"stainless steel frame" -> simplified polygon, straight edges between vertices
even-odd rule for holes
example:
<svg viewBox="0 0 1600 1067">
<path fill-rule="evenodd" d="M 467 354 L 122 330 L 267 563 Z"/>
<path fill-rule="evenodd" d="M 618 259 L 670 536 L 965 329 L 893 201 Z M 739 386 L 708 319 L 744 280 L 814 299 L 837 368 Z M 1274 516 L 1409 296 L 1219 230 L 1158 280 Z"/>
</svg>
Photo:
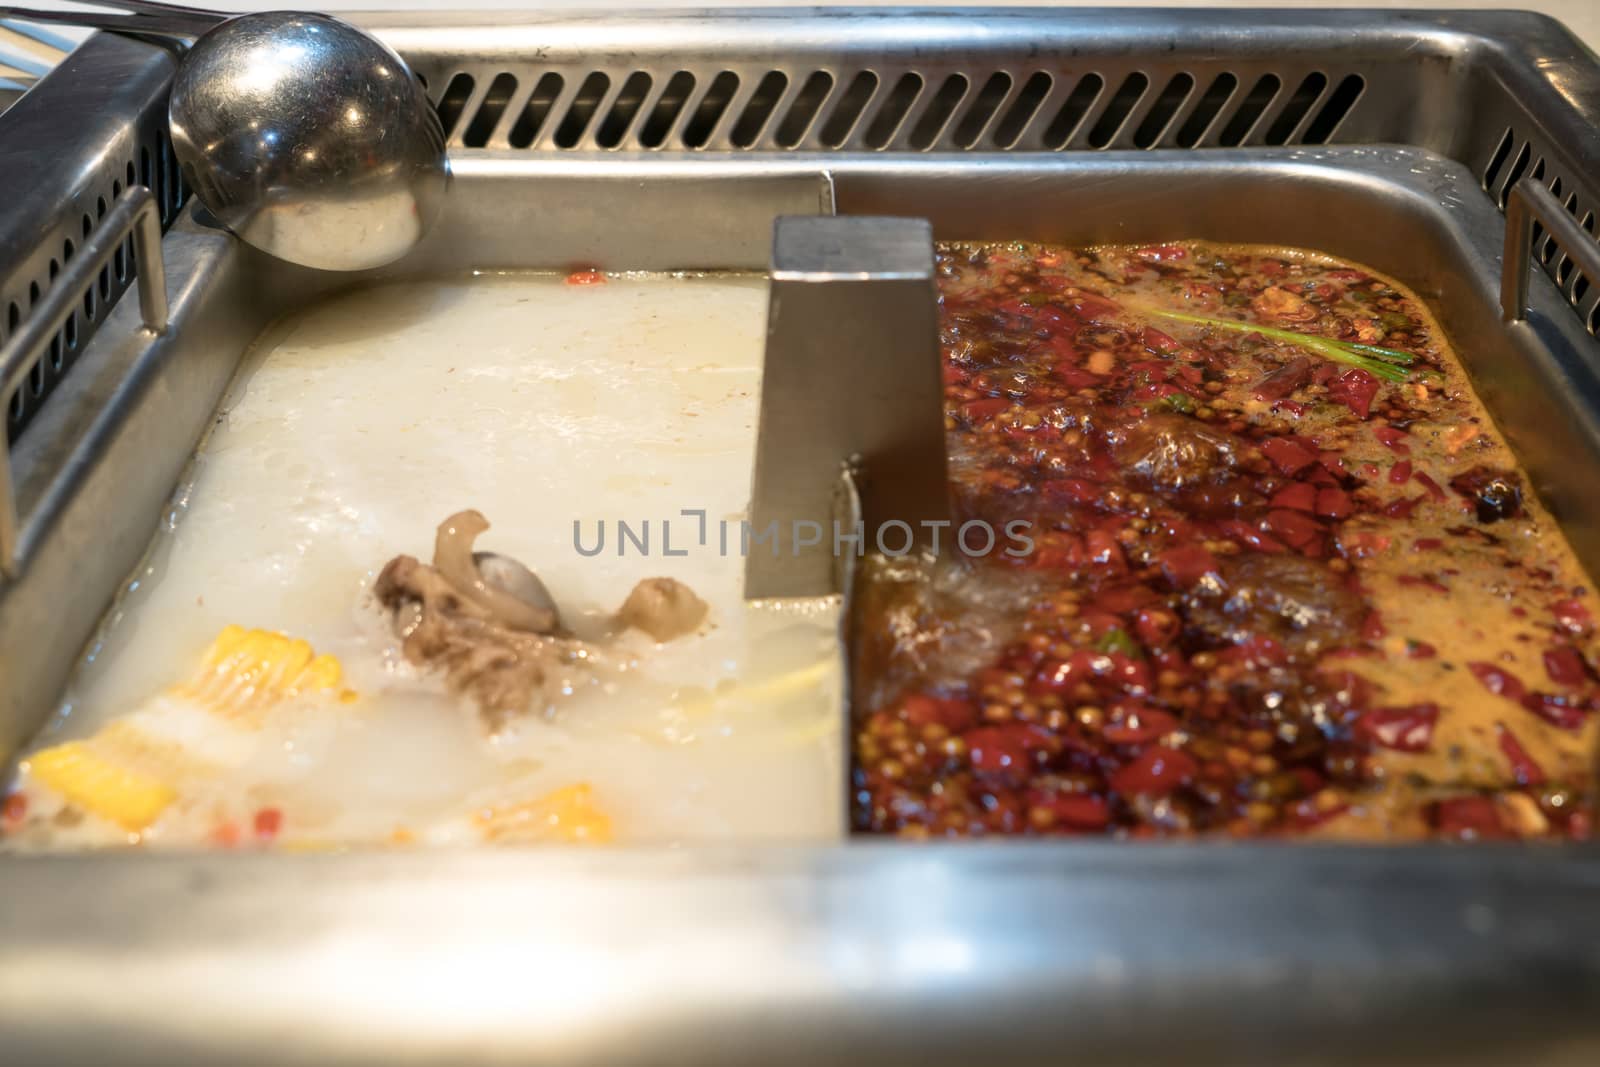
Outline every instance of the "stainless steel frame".
<svg viewBox="0 0 1600 1067">
<path fill-rule="evenodd" d="M 827 212 L 928 218 L 937 237 L 1128 241 L 1185 236 L 1305 245 L 1376 266 L 1423 293 L 1457 341 L 1486 399 L 1591 569 L 1600 561 L 1600 505 L 1589 484 L 1600 460 L 1600 366 L 1588 316 L 1590 176 L 1600 173 L 1600 72 L 1572 40 L 1535 17 L 1042 12 L 826 15 L 634 16 L 601 22 L 535 18 L 496 29 L 383 17 L 374 22 L 445 93 L 455 66 L 522 73 L 485 137 L 506 145 L 457 151 L 452 202 L 428 242 L 396 267 L 355 281 L 270 263 L 185 212 L 163 239 L 171 328 L 153 337 L 127 300 L 116 304 L 13 441 L 11 463 L 23 526 L 18 578 L 0 584 L 0 752 L 18 743 L 46 716 L 77 649 L 142 551 L 243 350 L 275 316 L 350 284 L 513 267 L 764 268 L 775 216 Z M 0 1035 L 8 1062 L 455 1063 L 1184 1062 L 1594 1063 L 1600 1053 L 1600 848 L 1378 849 L 1210 845 L 1143 848 L 1106 843 L 913 846 L 856 842 L 833 848 L 310 856 L 97 856 L 0 859 Z M 979 121 L 981 144 L 899 142 L 909 109 L 881 151 L 851 137 L 889 98 L 875 88 L 840 144 L 735 145 L 731 127 L 761 93 L 742 77 L 702 146 L 608 148 L 584 140 L 625 95 L 611 78 L 569 148 L 512 145 L 518 93 L 532 101 L 548 64 L 619 70 L 768 70 L 783 55 L 794 72 L 879 67 L 942 85 L 952 71 L 1049 70 L 1068 96 L 1091 67 L 1114 89 L 1138 66 L 1152 86 L 1191 61 L 1202 90 L 1220 62 L 1286 71 L 1347 61 L 1367 87 L 1319 144 L 1264 145 L 1253 130 L 1310 130 L 1317 101 L 1288 127 L 1261 110 L 1238 148 L 1139 147 L 1136 132 L 1161 101 L 1141 98 L 1114 123 L 1106 149 L 993 144 L 1004 106 Z M 1538 233 L 1521 321 L 1501 322 L 1503 205 L 1518 180 L 1553 188 L 1574 223 Z M 59 233 L 40 223 L 38 245 L 0 241 L 0 299 L 49 259 Z M 97 38 L 86 50 L 158 81 L 170 58 L 143 45 Z M 696 80 L 670 130 L 687 130 L 716 77 Z M 654 79 L 622 131 L 640 130 L 667 87 Z M 18 113 L 32 123 L 31 94 L 0 119 L 0 146 Z M 982 92 L 960 97 L 946 120 L 958 127 Z M 1410 92 L 1401 105 L 1371 106 L 1378 89 Z M 125 117 L 150 113 L 119 99 L 104 108 Z M 1182 127 L 1187 95 L 1157 133 Z"/>
</svg>

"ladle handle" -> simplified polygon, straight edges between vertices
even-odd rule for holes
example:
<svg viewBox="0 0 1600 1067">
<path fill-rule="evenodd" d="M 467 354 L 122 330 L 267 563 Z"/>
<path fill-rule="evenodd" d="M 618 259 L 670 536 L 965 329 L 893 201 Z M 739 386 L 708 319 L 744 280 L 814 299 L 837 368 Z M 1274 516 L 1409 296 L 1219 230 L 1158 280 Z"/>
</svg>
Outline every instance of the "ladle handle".
<svg viewBox="0 0 1600 1067">
<path fill-rule="evenodd" d="M 208 16 L 220 21 L 228 17 L 227 13 L 211 9 L 198 8 L 184 5 L 156 2 L 152 0 L 88 0 L 94 5 L 127 12 L 150 15 Z"/>
<path fill-rule="evenodd" d="M 51 11 L 5 6 L 0 6 L 0 18 L 9 18 L 37 23 L 79 26 L 126 34 L 187 38 L 200 36 L 225 19 L 225 15 L 191 9 L 156 10 L 152 7 L 147 14 L 122 14 L 87 11 Z"/>
</svg>

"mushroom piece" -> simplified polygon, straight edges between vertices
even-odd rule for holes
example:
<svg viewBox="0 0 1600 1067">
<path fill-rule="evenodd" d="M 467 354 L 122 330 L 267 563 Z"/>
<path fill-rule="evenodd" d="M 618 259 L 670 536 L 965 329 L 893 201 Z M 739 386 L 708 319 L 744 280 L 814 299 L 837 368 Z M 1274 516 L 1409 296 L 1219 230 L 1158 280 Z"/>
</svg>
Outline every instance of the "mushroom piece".
<svg viewBox="0 0 1600 1067">
<path fill-rule="evenodd" d="M 433 565 L 462 595 L 484 611 L 494 620 L 509 628 L 537 634 L 553 634 L 560 622 L 554 603 L 540 581 L 526 567 L 499 556 L 487 572 L 480 570 L 479 557 L 492 554 L 473 554 L 472 546 L 478 536 L 490 526 L 480 511 L 469 509 L 451 515 L 437 527 Z"/>
<path fill-rule="evenodd" d="M 708 605 L 685 584 L 670 578 L 653 578 L 639 581 L 618 612 L 616 617 L 621 624 L 642 630 L 657 642 L 665 642 L 693 631 L 703 622 L 709 611 Z"/>
<path fill-rule="evenodd" d="M 490 524 L 474 509 L 453 514 L 438 527 L 432 565 L 402 554 L 389 561 L 377 577 L 372 590 L 377 603 L 388 611 L 404 657 L 413 664 L 443 673 L 449 687 L 472 698 L 490 729 L 498 730 L 509 718 L 538 706 L 545 707 L 592 675 L 604 662 L 609 635 L 586 641 L 561 628 L 558 609 L 545 586 L 531 570 L 510 557 L 472 550 L 474 540 Z M 620 626 L 640 628 L 658 643 L 695 631 L 708 616 L 709 606 L 683 583 L 667 578 L 653 578 L 638 582 L 614 619 Z"/>
</svg>

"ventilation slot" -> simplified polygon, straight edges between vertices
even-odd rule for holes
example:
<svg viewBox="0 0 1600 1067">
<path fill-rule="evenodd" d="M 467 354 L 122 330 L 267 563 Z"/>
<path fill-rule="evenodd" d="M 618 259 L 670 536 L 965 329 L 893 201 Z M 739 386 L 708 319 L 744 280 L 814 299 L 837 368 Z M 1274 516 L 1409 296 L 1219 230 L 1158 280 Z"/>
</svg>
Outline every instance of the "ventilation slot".
<svg viewBox="0 0 1600 1067">
<path fill-rule="evenodd" d="M 995 147 L 1005 149 L 1013 147 L 1023 135 L 1054 85 L 1049 74 L 1037 71 L 1025 83 L 996 127 L 993 142 Z"/>
<path fill-rule="evenodd" d="M 1151 148 L 1159 142 L 1168 125 L 1189 97 L 1195 85 L 1193 77 L 1186 73 L 1179 73 L 1172 78 L 1158 95 L 1154 103 L 1134 134 L 1134 145 L 1142 149 Z"/>
<path fill-rule="evenodd" d="M 1006 99 L 1012 86 L 1011 76 L 1004 72 L 996 72 L 989 77 L 968 106 L 953 135 L 953 142 L 958 148 L 969 149 L 975 145 Z"/>
<path fill-rule="evenodd" d="M 1308 127 L 1300 140 L 1305 144 L 1325 144 L 1329 141 L 1360 98 L 1365 88 L 1365 81 L 1361 76 L 1352 74 L 1341 80 Z"/>
<path fill-rule="evenodd" d="M 1239 79 L 1231 72 L 1221 72 L 1209 85 L 1191 113 L 1180 128 L 1176 137 L 1176 143 L 1183 148 L 1191 148 L 1199 143 L 1227 104 L 1237 88 Z"/>
<path fill-rule="evenodd" d="M 834 84 L 832 76 L 824 71 L 816 71 L 808 77 L 778 127 L 775 138 L 778 147 L 786 149 L 794 148 L 803 140 L 813 121 L 830 94 Z"/>
<path fill-rule="evenodd" d="M 163 225 L 168 225 L 175 220 L 182 202 L 182 194 L 176 161 L 166 132 L 162 131 L 157 133 L 158 184 L 151 188 L 160 206 Z"/>
<path fill-rule="evenodd" d="M 1099 149 L 1109 146 L 1115 138 L 1129 115 L 1138 104 L 1150 83 L 1144 73 L 1134 72 L 1127 77 L 1116 91 L 1110 102 L 1089 134 L 1089 143 L 1092 148 Z"/>
<path fill-rule="evenodd" d="M 685 147 L 693 149 L 701 148 L 707 143 L 738 90 L 740 84 L 738 76 L 730 71 L 723 71 L 712 80 L 704 96 L 694 110 L 685 126 L 682 136 Z"/>
<path fill-rule="evenodd" d="M 8 433 L 13 436 L 20 427 L 28 412 L 28 406 L 25 394 L 25 387 L 19 387 L 9 399 L 8 420 Z M 9 305 L 4 335 L 0 335 L 0 343 L 15 335 L 20 325 L 21 313 L 19 306 L 14 302 Z"/>
<path fill-rule="evenodd" d="M 558 147 L 568 149 L 576 147 L 610 88 L 611 79 L 603 72 L 593 72 L 586 77 L 558 126 L 555 135 L 555 142 Z"/>
<path fill-rule="evenodd" d="M 635 72 L 626 79 L 596 136 L 596 143 L 602 148 L 609 149 L 617 147 L 622 141 L 640 110 L 652 87 L 652 79 L 645 72 Z"/>
<path fill-rule="evenodd" d="M 944 80 L 915 124 L 910 134 L 909 143 L 913 149 L 921 151 L 930 148 L 937 140 L 967 92 L 969 85 L 967 78 L 960 74 L 951 74 Z"/>
<path fill-rule="evenodd" d="M 660 147 L 683 109 L 696 84 L 694 76 L 686 71 L 678 71 L 671 76 L 640 130 L 639 141 L 644 148 L 654 149 Z"/>
<path fill-rule="evenodd" d="M 1258 121 L 1271 105 L 1281 87 L 1281 81 L 1276 75 L 1268 73 L 1262 76 L 1249 91 L 1221 133 L 1219 143 L 1229 148 L 1243 144 Z"/>
<path fill-rule="evenodd" d="M 1543 242 L 1535 242 L 1535 253 L 1542 264 L 1549 265 L 1552 257 L 1559 249 L 1555 236 L 1551 234 L 1546 236 Z M 1562 189 L 1561 181 L 1558 176 L 1551 184 L 1548 191 L 1559 201 Z M 1573 207 L 1570 206 L 1566 208 L 1569 214 L 1575 214 Z"/>
<path fill-rule="evenodd" d="M 1305 78 L 1290 96 L 1288 101 L 1267 130 L 1264 141 L 1270 145 L 1282 145 L 1289 142 L 1292 134 L 1309 113 L 1327 86 L 1327 77 L 1319 72 L 1313 72 Z"/>
<path fill-rule="evenodd" d="M 462 144 L 467 147 L 481 148 L 486 146 L 499 123 L 518 87 L 517 79 L 510 73 L 502 72 L 493 79 L 481 102 L 471 117 L 461 138 Z"/>
<path fill-rule="evenodd" d="M 1090 73 L 1085 75 L 1074 88 L 1046 130 L 1044 139 L 1045 147 L 1051 149 L 1063 149 L 1069 144 L 1100 95 L 1104 87 L 1104 81 L 1098 74 Z"/>
<path fill-rule="evenodd" d="M 447 138 L 453 135 L 466 104 L 472 95 L 476 83 L 470 74 L 459 73 L 451 79 L 437 106 L 440 119 Z"/>
<path fill-rule="evenodd" d="M 1501 211 L 1505 209 L 1511 188 L 1519 181 L 1526 169 L 1531 157 L 1532 150 L 1530 143 L 1524 142 L 1519 150 L 1496 199 Z"/>
<path fill-rule="evenodd" d="M 1513 131 L 1508 128 L 1503 135 L 1496 149 L 1484 170 L 1482 177 L 1482 188 L 1493 195 L 1495 187 L 1495 182 L 1511 152 L 1514 141 Z"/>
<path fill-rule="evenodd" d="M 1562 264 L 1561 282 L 1570 299 L 1575 305 L 1580 301 L 1583 294 L 1579 289 L 1586 290 L 1588 286 L 1587 279 L 1580 273 L 1569 278 L 1575 265 L 1569 258 Z M 1584 230 L 1592 237 L 1595 230 L 1595 216 L 1593 212 L 1589 212 L 1585 216 L 1581 224 Z"/>
<path fill-rule="evenodd" d="M 788 77 L 779 71 L 770 71 L 762 77 L 753 94 L 735 123 L 730 135 L 730 140 L 735 148 L 747 148 L 754 144 L 766 125 L 788 86 Z"/>
<path fill-rule="evenodd" d="M 529 147 L 545 128 L 554 105 L 560 96 L 565 84 L 561 75 L 549 71 L 539 79 L 508 134 L 508 143 L 514 148 L 520 149 Z"/>
<path fill-rule="evenodd" d="M 876 91 L 878 78 L 872 71 L 862 71 L 855 76 L 839 99 L 833 111 L 824 124 L 821 134 L 821 143 L 830 148 L 837 148 L 845 143 Z"/>
<path fill-rule="evenodd" d="M 874 150 L 881 150 L 890 144 L 904 119 L 916 102 L 922 91 L 923 79 L 917 73 L 906 73 L 899 78 L 867 127 L 864 140 L 867 147 Z"/>
<path fill-rule="evenodd" d="M 1555 277 L 1558 283 L 1564 290 L 1575 266 L 1573 261 L 1563 249 L 1555 268 Z M 1578 216 L 1578 202 L 1576 194 L 1572 194 L 1564 206 L 1566 211 L 1575 218 Z M 1592 226 L 1593 214 L 1589 213 L 1581 224 L 1587 230 Z"/>
</svg>

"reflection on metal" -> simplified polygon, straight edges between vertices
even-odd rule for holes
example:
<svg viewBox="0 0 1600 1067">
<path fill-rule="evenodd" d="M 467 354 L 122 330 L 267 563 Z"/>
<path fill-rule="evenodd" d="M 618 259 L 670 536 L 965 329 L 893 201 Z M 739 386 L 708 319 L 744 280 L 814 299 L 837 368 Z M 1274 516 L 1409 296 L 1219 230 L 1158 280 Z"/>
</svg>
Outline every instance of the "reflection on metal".
<svg viewBox="0 0 1600 1067">
<path fill-rule="evenodd" d="M 924 530 L 924 524 L 949 519 L 932 229 L 921 219 L 823 216 L 779 218 L 774 230 L 768 324 L 757 447 L 749 522 L 757 537 L 746 547 L 746 598 L 824 595 L 835 591 L 835 554 L 856 551 L 864 537 L 870 545 L 888 525 L 895 544 Z M 863 530 L 832 529 L 833 500 L 840 462 L 854 462 L 859 468 Z"/>
<path fill-rule="evenodd" d="M 0 396 L 8 396 L 23 386 L 35 363 L 48 358 L 53 344 L 59 359 L 60 333 L 76 311 L 79 296 L 125 247 L 124 242 L 132 235 L 139 301 L 144 329 L 156 335 L 166 331 L 168 310 L 161 242 L 160 213 L 150 189 L 138 185 L 123 195 L 99 228 L 93 231 L 82 248 L 18 331 L 0 349 Z M 0 575 L 16 578 L 28 531 L 12 485 L 10 448 L 4 437 L 0 435 Z"/>
</svg>

